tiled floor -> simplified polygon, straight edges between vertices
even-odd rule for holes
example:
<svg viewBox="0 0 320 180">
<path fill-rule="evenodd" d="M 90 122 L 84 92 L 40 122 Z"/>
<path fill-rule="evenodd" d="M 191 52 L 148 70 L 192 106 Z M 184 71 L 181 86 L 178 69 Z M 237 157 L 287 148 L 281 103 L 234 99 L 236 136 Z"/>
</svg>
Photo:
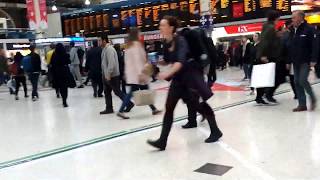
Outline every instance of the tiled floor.
<svg viewBox="0 0 320 180">
<path fill-rule="evenodd" d="M 162 115 L 152 117 L 150 111 L 147 107 L 136 107 L 129 115 L 131 120 L 120 120 L 114 115 L 100 116 L 99 111 L 103 109 L 104 99 L 93 99 L 90 88 L 80 90 L 76 89 L 70 91 L 69 109 L 62 109 L 60 100 L 55 99 L 54 92 L 50 91 L 42 91 L 40 101 L 34 103 L 28 100 L 15 101 L 6 94 L 0 93 L 0 108 L 1 116 L 0 129 L 1 135 L 0 162 L 6 162 L 20 158 L 48 151 L 70 145 L 121 132 L 127 135 L 107 140 L 72 150 L 0 170 L 0 179 L 38 180 L 66 180 L 75 179 L 86 180 L 119 179 L 123 180 L 130 179 L 188 180 L 195 179 L 253 179 L 278 179 L 282 180 L 299 179 L 320 179 L 320 138 L 319 111 L 294 114 L 290 110 L 296 105 L 292 98 L 291 92 L 277 96 L 281 104 L 277 106 L 267 107 L 256 107 L 253 102 L 221 110 L 216 113 L 219 125 L 224 132 L 224 136 L 220 142 L 215 144 L 206 144 L 202 142 L 208 134 L 208 128 L 206 123 L 201 123 L 199 129 L 183 130 L 179 127 L 185 122 L 176 122 L 170 136 L 167 151 L 163 152 L 156 152 L 144 142 L 148 139 L 159 137 L 160 127 L 142 130 L 144 126 L 162 122 Z M 246 91 L 217 91 L 214 98 L 209 101 L 213 107 L 219 107 L 255 98 L 247 95 Z M 226 174 L 219 176 L 199 173 L 194 171 L 208 163 L 233 167 Z M 229 70 L 219 74 L 218 83 L 233 86 L 243 85 L 240 81 L 241 71 Z M 166 90 L 159 90 L 158 95 L 157 106 L 163 108 L 166 94 Z M 186 106 L 180 103 L 175 113 L 178 118 L 186 115 Z M 168 86 L 164 82 L 153 85 L 155 89 Z M 320 95 L 320 86 L 314 85 L 316 92 Z M 119 101 L 115 99 L 115 107 L 119 107 Z M 288 85 L 283 85 L 280 90 L 287 89 Z"/>
</svg>

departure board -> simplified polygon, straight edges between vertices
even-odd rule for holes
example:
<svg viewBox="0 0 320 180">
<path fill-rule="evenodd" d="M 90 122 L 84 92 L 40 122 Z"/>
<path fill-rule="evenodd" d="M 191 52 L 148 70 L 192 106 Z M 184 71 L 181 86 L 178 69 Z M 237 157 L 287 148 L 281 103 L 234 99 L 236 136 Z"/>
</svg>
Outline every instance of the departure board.
<svg viewBox="0 0 320 180">
<path fill-rule="evenodd" d="M 195 25 L 199 25 L 200 15 L 200 7 L 199 0 L 189 0 L 189 11 L 190 13 L 189 20 L 191 24 L 189 25 L 197 26 Z"/>
<path fill-rule="evenodd" d="M 71 28 L 71 34 L 73 35 L 77 32 L 76 29 L 77 28 L 76 25 L 76 19 L 74 18 L 75 19 L 71 19 L 71 26 L 70 24 Z"/>
<path fill-rule="evenodd" d="M 221 4 L 220 8 L 221 6 L 221 9 L 225 9 L 229 8 L 230 0 L 220 0 Z"/>
<path fill-rule="evenodd" d="M 109 28 L 110 21 L 109 14 L 105 13 L 101 16 L 103 16 L 103 26 L 104 30 L 109 31 L 110 27 Z"/>
<path fill-rule="evenodd" d="M 132 27 L 133 27 L 137 26 L 137 22 L 136 9 L 130 9 L 129 11 L 128 9 L 129 22 L 129 26 Z"/>
<path fill-rule="evenodd" d="M 152 11 L 152 7 L 145 7 L 144 10 L 144 28 L 146 28 L 146 30 L 149 30 L 152 25 L 153 20 Z"/>
<path fill-rule="evenodd" d="M 70 19 L 66 19 L 65 21 L 64 19 L 64 33 L 68 36 L 71 34 L 70 29 Z"/>
<path fill-rule="evenodd" d="M 167 4 L 162 4 L 161 6 L 161 10 L 159 18 L 161 20 L 164 16 L 169 14 L 170 7 L 169 4 L 165 3 Z"/>
<path fill-rule="evenodd" d="M 112 17 L 112 25 L 113 29 L 119 29 L 121 26 L 119 14 L 113 14 Z"/>
<path fill-rule="evenodd" d="M 129 27 L 130 23 L 129 24 L 129 19 L 128 10 L 122 10 L 120 14 L 121 14 L 121 17 L 122 29 L 125 29 Z"/>
<path fill-rule="evenodd" d="M 103 15 L 100 14 L 96 15 L 96 27 L 98 30 L 102 30 L 101 29 L 103 25 L 102 20 L 102 16 Z"/>
<path fill-rule="evenodd" d="M 90 31 L 89 18 L 90 17 L 86 16 L 83 18 L 84 29 L 85 33 L 88 33 Z"/>
<path fill-rule="evenodd" d="M 157 27 L 159 24 L 160 18 L 159 13 L 160 9 L 160 5 L 157 5 L 152 7 L 153 11 L 152 9 L 153 16 L 152 20 L 153 18 L 153 26 Z"/>
<path fill-rule="evenodd" d="M 180 10 L 179 18 L 181 22 L 181 25 L 184 26 L 187 24 L 189 17 L 189 8 L 188 1 L 181 1 L 179 2 Z"/>
<path fill-rule="evenodd" d="M 284 12 L 290 12 L 290 4 L 289 0 L 276 0 L 276 10 L 278 10 Z"/>
<path fill-rule="evenodd" d="M 260 8 L 263 8 L 261 9 L 266 8 L 272 8 L 273 3 L 272 0 L 259 0 L 260 4 L 259 2 L 260 6 Z"/>
<path fill-rule="evenodd" d="M 218 13 L 218 2 L 220 1 L 216 0 L 210 0 L 210 14 L 215 17 Z"/>
<path fill-rule="evenodd" d="M 143 22 L 144 8 L 137 8 L 136 11 L 137 20 L 137 24 L 138 28 L 141 28 L 143 26 Z"/>
<path fill-rule="evenodd" d="M 244 0 L 244 12 L 247 13 L 255 12 L 257 8 L 256 5 L 256 1 L 254 0 Z"/>
<path fill-rule="evenodd" d="M 94 17 L 93 15 L 89 17 L 90 31 L 93 32 L 95 30 L 96 26 L 95 15 Z"/>
<path fill-rule="evenodd" d="M 178 12 L 179 14 L 179 6 L 178 2 L 172 2 L 174 3 L 170 3 L 170 10 L 169 14 L 173 16 L 178 17 L 179 16 Z"/>
<path fill-rule="evenodd" d="M 82 17 L 78 17 L 77 20 L 77 31 L 80 32 L 80 30 L 83 30 L 83 21 Z"/>
</svg>

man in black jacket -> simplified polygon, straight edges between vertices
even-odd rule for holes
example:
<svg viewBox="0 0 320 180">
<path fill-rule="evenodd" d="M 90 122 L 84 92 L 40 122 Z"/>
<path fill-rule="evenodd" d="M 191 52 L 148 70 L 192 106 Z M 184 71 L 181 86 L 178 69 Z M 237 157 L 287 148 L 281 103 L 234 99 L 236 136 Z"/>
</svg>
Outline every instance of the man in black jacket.
<svg viewBox="0 0 320 180">
<path fill-rule="evenodd" d="M 96 41 L 93 41 L 93 47 L 87 52 L 86 61 L 86 68 L 88 69 L 89 73 L 88 75 L 89 77 L 92 81 L 92 85 L 94 92 L 94 97 L 103 97 L 102 93 L 103 93 L 102 73 L 101 66 L 101 55 L 102 51 L 101 47 L 98 46 L 98 41 L 94 40 Z"/>
<path fill-rule="evenodd" d="M 29 75 L 29 79 L 32 85 L 32 100 L 35 101 L 39 98 L 38 91 L 38 83 L 41 70 L 41 59 L 39 55 L 35 52 L 35 45 L 31 45 L 29 49 L 30 49 L 31 53 L 27 56 L 30 56 L 31 58 L 31 64 L 32 68 L 28 75 Z"/>
<path fill-rule="evenodd" d="M 250 71 L 251 61 L 250 63 L 251 58 L 250 56 L 251 48 L 252 46 L 250 41 L 247 37 L 243 36 L 242 38 L 242 42 L 241 57 L 243 64 L 243 68 L 245 75 L 244 79 L 242 80 L 247 80 L 251 79 L 250 74 L 251 74 Z"/>
<path fill-rule="evenodd" d="M 316 98 L 308 80 L 310 69 L 310 67 L 314 67 L 317 63 L 318 53 L 316 42 L 316 35 L 313 28 L 305 21 L 305 15 L 303 11 L 296 11 L 292 13 L 293 28 L 291 29 L 289 46 L 290 60 L 293 63 L 296 88 L 298 98 L 299 102 L 299 106 L 292 111 L 295 112 L 307 111 L 306 96 L 305 91 L 308 93 L 311 99 L 311 104 L 310 109 L 311 111 L 315 110 L 316 106 Z"/>
</svg>

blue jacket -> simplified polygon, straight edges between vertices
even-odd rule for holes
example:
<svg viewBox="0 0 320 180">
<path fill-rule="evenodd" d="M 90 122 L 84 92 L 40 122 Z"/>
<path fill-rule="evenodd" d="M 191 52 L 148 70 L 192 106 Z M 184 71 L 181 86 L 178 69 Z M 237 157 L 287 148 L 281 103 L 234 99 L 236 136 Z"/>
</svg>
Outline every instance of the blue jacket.
<svg viewBox="0 0 320 180">
<path fill-rule="evenodd" d="M 289 40 L 289 57 L 288 59 L 290 63 L 299 64 L 301 64 L 313 62 L 317 62 L 318 58 L 318 51 L 317 38 L 316 34 L 314 30 L 308 23 L 304 22 L 295 30 L 293 27 L 291 30 Z"/>
</svg>

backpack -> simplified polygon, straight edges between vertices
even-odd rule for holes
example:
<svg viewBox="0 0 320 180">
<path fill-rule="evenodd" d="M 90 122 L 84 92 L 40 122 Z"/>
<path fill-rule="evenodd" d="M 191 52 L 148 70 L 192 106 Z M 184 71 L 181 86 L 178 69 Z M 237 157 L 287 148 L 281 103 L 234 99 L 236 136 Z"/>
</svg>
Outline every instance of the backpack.
<svg viewBox="0 0 320 180">
<path fill-rule="evenodd" d="M 28 72 L 32 72 L 32 60 L 30 55 L 25 56 L 22 60 L 22 66 L 24 71 L 28 73 Z"/>
<path fill-rule="evenodd" d="M 188 55 L 190 59 L 194 59 L 195 64 L 198 68 L 203 69 L 209 65 L 210 65 L 211 61 L 209 54 L 208 46 L 204 43 L 207 43 L 207 39 L 206 41 L 207 36 L 203 29 L 198 28 L 194 29 L 192 29 L 186 28 L 182 30 L 180 34 L 185 38 L 188 44 L 189 48 L 189 55 Z"/>
<path fill-rule="evenodd" d="M 79 60 L 83 60 L 85 52 L 84 51 L 82 48 L 78 48 L 77 53 Z"/>
</svg>

